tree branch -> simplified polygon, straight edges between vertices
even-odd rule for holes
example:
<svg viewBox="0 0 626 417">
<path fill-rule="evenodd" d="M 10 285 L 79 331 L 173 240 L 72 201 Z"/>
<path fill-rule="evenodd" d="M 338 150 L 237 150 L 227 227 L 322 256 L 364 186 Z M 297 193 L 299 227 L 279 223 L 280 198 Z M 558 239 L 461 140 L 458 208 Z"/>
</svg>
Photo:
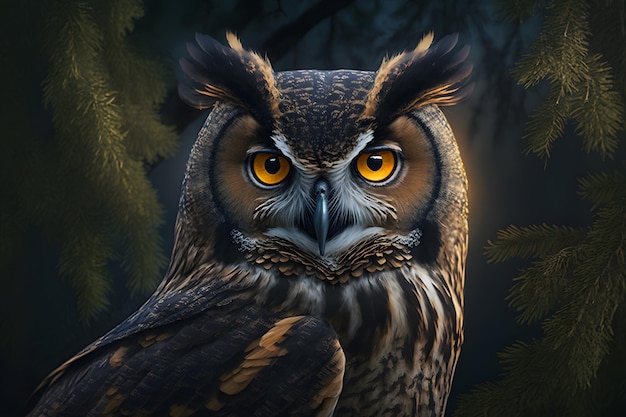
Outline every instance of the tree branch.
<svg viewBox="0 0 626 417">
<path fill-rule="evenodd" d="M 352 3 L 354 0 L 324 0 L 316 3 L 294 20 L 282 26 L 266 39 L 259 49 L 262 51 L 266 51 L 269 59 L 273 62 L 278 60 L 294 48 L 297 43 L 314 27 L 327 18 L 335 14 Z"/>
</svg>

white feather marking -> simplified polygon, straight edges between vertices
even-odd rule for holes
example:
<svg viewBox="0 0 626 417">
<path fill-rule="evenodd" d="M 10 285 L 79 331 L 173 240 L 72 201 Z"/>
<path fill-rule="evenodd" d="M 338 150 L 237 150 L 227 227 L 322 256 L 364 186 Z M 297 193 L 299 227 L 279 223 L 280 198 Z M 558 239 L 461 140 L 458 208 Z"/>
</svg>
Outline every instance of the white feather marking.
<svg viewBox="0 0 626 417">
<path fill-rule="evenodd" d="M 332 176 L 332 171 L 345 171 L 351 164 L 354 159 L 371 143 L 374 138 L 374 133 L 372 130 L 368 130 L 357 137 L 355 146 L 343 159 L 336 161 L 329 165 L 330 169 L 329 171 Z"/>
<path fill-rule="evenodd" d="M 309 169 L 295 158 L 285 136 L 279 132 L 275 131 L 271 136 L 272 141 L 276 147 L 291 163 L 296 168 L 292 170 L 293 180 L 291 186 L 283 193 L 267 200 L 257 206 L 255 210 L 254 217 L 262 220 L 268 218 L 272 218 L 274 223 L 279 226 L 290 227 L 294 225 L 297 219 L 301 218 L 302 216 L 313 203 L 311 199 L 310 192 L 317 174 Z"/>
<path fill-rule="evenodd" d="M 342 310 L 349 312 L 348 316 L 350 321 L 347 332 L 350 339 L 353 338 L 362 323 L 360 306 L 356 297 L 357 291 L 356 286 L 364 280 L 356 280 L 354 285 L 349 285 L 345 287 L 343 293 L 343 301 Z"/>
<path fill-rule="evenodd" d="M 392 327 L 390 332 L 386 335 L 388 339 L 385 343 L 392 343 L 394 338 L 400 338 L 405 336 L 407 327 L 408 327 L 403 289 L 400 286 L 398 282 L 395 278 L 395 273 L 389 272 L 381 272 L 381 283 L 384 287 L 388 295 L 388 299 L 391 316 L 391 323 Z"/>
<path fill-rule="evenodd" d="M 327 250 L 328 256 L 339 255 L 360 241 L 375 234 L 381 233 L 385 230 L 380 227 L 368 227 L 364 228 L 358 225 L 354 225 L 347 228 L 327 242 L 326 246 Z"/>
<path fill-rule="evenodd" d="M 312 171 L 312 169 L 301 163 L 294 155 L 286 137 L 279 131 L 274 131 L 270 137 L 270 138 L 276 147 L 284 156 L 288 158 L 293 165 L 306 177 L 308 176 L 313 177 L 318 173 Z"/>
<path fill-rule="evenodd" d="M 296 175 L 293 186 L 280 195 L 268 199 L 257 206 L 254 213 L 254 218 L 262 220 L 272 217 L 272 222 L 279 226 L 288 227 L 295 225 L 295 221 L 303 216 L 301 214 L 306 212 L 309 205 L 312 204 L 311 199 L 307 191 L 312 185 L 304 181 L 303 177 Z"/>
<path fill-rule="evenodd" d="M 330 202 L 331 209 L 343 216 L 343 221 L 350 223 L 368 225 L 378 224 L 385 221 L 390 216 L 395 218 L 395 208 L 387 202 L 365 191 L 361 184 L 355 183 L 352 173 L 351 164 L 370 143 L 374 138 L 373 130 L 369 130 L 358 136 L 356 145 L 343 160 L 335 162 L 327 173 L 328 179 L 334 190 L 333 197 Z"/>
<path fill-rule="evenodd" d="M 378 227 L 368 227 L 364 228 L 356 224 L 345 229 L 326 243 L 326 250 L 325 255 L 319 259 L 328 267 L 332 269 L 336 264 L 336 258 L 358 242 L 375 234 L 382 233 L 385 229 Z M 284 227 L 270 228 L 265 234 L 269 237 L 277 237 L 291 242 L 295 245 L 302 249 L 319 256 L 319 246 L 317 241 L 296 227 L 282 228 Z"/>
<path fill-rule="evenodd" d="M 258 241 L 255 239 L 250 237 L 246 237 L 242 232 L 236 229 L 232 229 L 230 233 L 233 243 L 237 244 L 239 252 L 249 252 L 255 249 L 258 245 Z"/>
<path fill-rule="evenodd" d="M 411 248 L 415 247 L 419 245 L 422 234 L 421 230 L 418 227 L 410 232 L 406 235 L 398 235 L 395 239 L 395 241 L 404 246 Z"/>
<path fill-rule="evenodd" d="M 442 288 L 436 288 L 440 286 L 439 280 L 433 279 L 431 273 L 419 265 L 413 265 L 411 268 L 411 275 L 418 278 L 418 283 L 424 291 L 427 299 L 425 300 L 420 300 L 420 305 L 424 309 L 426 305 L 431 304 L 437 313 L 435 328 L 435 333 L 436 337 L 434 350 L 435 348 L 435 351 L 442 341 L 442 338 L 445 337 L 445 326 L 443 318 L 446 316 L 446 307 L 442 304 L 441 295 L 446 293 Z M 426 311 L 421 312 L 426 316 Z"/>
</svg>

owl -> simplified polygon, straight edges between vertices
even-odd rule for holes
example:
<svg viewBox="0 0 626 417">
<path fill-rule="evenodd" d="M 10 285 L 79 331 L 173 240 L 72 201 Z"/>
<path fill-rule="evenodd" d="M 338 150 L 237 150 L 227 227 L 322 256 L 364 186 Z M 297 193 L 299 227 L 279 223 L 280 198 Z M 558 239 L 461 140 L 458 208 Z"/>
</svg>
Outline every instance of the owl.
<svg viewBox="0 0 626 417">
<path fill-rule="evenodd" d="M 268 60 L 247 49 L 230 33 L 227 47 L 207 36 L 197 35 L 181 65 L 185 79 L 179 90 L 184 101 L 198 108 L 212 108 L 191 151 L 184 177 L 170 265 L 156 292 L 130 317 L 52 372 L 38 388 L 30 416 L 443 416 L 463 338 L 463 293 L 468 234 L 467 180 L 454 136 L 439 106 L 453 105 L 470 93 L 468 48 L 456 48 L 457 38 L 449 35 L 434 44 L 432 34 L 426 35 L 413 50 L 385 58 L 376 72 L 349 70 L 304 70 L 275 72 Z"/>
</svg>

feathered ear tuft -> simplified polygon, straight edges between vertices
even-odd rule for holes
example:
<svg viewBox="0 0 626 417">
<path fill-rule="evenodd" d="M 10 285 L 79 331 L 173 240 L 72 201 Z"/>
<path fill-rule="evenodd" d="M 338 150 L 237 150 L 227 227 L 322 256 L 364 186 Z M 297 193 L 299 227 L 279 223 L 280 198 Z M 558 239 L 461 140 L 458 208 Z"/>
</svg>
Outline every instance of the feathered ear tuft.
<svg viewBox="0 0 626 417">
<path fill-rule="evenodd" d="M 374 118 L 381 123 L 388 122 L 401 113 L 430 104 L 435 104 L 441 106 L 454 105 L 468 96 L 473 89 L 473 85 L 467 85 L 467 81 L 474 67 L 466 61 L 469 54 L 469 46 L 465 46 L 455 53 L 451 53 L 458 41 L 458 35 L 450 35 L 433 44 L 433 33 L 428 33 L 419 43 L 415 49 L 409 52 L 404 52 L 391 58 L 385 58 L 377 72 L 373 87 L 368 96 L 363 116 L 365 118 Z"/>
<path fill-rule="evenodd" d="M 208 107 L 218 100 L 226 101 L 245 109 L 262 122 L 271 122 L 278 113 L 279 94 L 275 83 L 274 72 L 268 60 L 251 51 L 245 50 L 237 37 L 229 32 L 226 36 L 230 47 L 224 46 L 211 37 L 201 34 L 195 34 L 196 45 L 189 43 L 187 47 L 189 54 L 189 58 L 181 58 L 180 63 L 186 81 L 179 85 L 179 94 L 182 100 L 193 107 L 203 109 Z"/>
</svg>

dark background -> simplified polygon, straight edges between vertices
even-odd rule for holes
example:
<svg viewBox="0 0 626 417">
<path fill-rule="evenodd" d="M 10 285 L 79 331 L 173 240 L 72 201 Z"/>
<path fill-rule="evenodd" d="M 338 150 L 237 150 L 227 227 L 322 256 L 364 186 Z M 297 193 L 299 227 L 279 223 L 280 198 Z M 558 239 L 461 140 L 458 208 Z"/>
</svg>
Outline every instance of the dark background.
<svg viewBox="0 0 626 417">
<path fill-rule="evenodd" d="M 176 156 L 151 165 L 149 176 L 158 192 L 165 214 L 165 225 L 161 228 L 166 254 L 170 252 L 180 187 L 189 150 L 206 114 L 185 107 L 177 97 L 175 89 L 178 59 L 185 54 L 185 45 L 197 30 L 223 41 L 226 30 L 236 31 L 245 47 L 268 54 L 276 71 L 303 68 L 376 70 L 384 55 L 414 47 L 426 32 L 433 30 L 437 38 L 453 32 L 460 33 L 460 43 L 473 46 L 470 58 L 474 63 L 475 92 L 469 100 L 453 108 L 444 109 L 459 143 L 468 174 L 470 187 L 470 242 L 466 283 L 466 339 L 458 366 L 447 414 L 454 410 L 459 397 L 478 383 L 497 379 L 501 371 L 496 354 L 517 339 L 527 340 L 538 333 L 538 328 L 518 325 L 505 299 L 513 278 L 524 263 L 487 264 L 483 251 L 488 240 L 495 238 L 497 230 L 511 224 L 522 225 L 546 223 L 577 225 L 588 224 L 589 207 L 576 196 L 576 179 L 593 166 L 603 164 L 600 159 L 583 154 L 577 146 L 568 146 L 569 137 L 556 143 L 549 164 L 532 156 L 524 156 L 523 128 L 528 113 L 537 106 L 543 93 L 542 86 L 528 93 L 516 85 L 509 72 L 512 65 L 527 48 L 540 29 L 541 16 L 522 22 L 510 22 L 501 18 L 495 5 L 489 2 L 469 1 L 302 1 L 185 1 L 145 0 L 146 13 L 130 36 L 149 45 L 164 57 L 172 71 L 170 93 L 163 107 L 162 118 L 180 131 L 180 144 Z M 16 279 L 25 280 L 30 297 L 18 300 L 30 312 L 29 316 L 1 317 L 20 324 L 20 333 L 1 335 L 12 340 L 11 349 L 2 353 L 0 364 L 0 415 L 21 415 L 28 395 L 48 372 L 123 319 L 141 304 L 149 294 L 130 296 L 118 265 L 113 261 L 114 285 L 109 310 L 87 325 L 80 323 L 71 286 L 57 277 L 58 246 L 31 229 L 28 234 L 32 262 L 26 262 Z"/>
</svg>

